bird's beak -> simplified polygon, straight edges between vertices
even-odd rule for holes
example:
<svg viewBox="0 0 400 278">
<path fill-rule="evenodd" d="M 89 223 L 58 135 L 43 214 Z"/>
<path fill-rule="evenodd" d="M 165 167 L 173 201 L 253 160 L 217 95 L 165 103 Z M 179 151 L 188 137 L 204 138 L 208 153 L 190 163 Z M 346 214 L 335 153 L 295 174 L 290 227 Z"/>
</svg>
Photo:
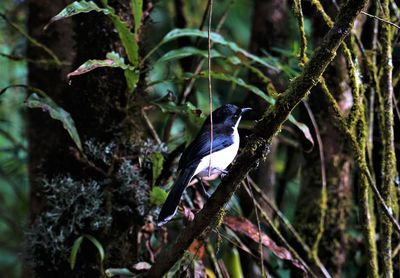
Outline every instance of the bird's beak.
<svg viewBox="0 0 400 278">
<path fill-rule="evenodd" d="M 252 110 L 252 108 L 242 108 L 241 110 L 241 114 L 243 114 Z"/>
</svg>

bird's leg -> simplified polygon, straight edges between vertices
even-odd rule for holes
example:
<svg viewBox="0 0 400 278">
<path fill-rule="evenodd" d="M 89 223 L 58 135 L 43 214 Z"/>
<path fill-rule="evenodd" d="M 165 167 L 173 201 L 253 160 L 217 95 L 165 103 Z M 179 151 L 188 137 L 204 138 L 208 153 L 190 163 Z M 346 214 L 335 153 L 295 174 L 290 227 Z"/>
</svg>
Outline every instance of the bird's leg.
<svg viewBox="0 0 400 278">
<path fill-rule="evenodd" d="M 200 189 L 200 192 L 205 199 L 208 200 L 210 197 L 210 195 L 207 191 L 204 186 L 204 184 L 202 180 L 202 178 L 197 177 L 195 178 L 199 181 L 199 185 L 201 185 L 197 187 Z"/>
</svg>

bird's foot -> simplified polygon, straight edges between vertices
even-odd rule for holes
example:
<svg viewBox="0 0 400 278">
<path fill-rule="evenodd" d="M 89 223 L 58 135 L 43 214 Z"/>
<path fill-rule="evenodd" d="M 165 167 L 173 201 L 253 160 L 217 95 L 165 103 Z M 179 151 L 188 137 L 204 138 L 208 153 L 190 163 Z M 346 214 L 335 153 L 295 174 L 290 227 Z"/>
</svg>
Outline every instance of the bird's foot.
<svg viewBox="0 0 400 278">
<path fill-rule="evenodd" d="M 208 200 L 211 196 L 207 191 L 201 178 L 197 178 L 199 182 L 200 187 L 199 185 L 198 187 L 200 191 L 200 192 L 204 199 Z"/>
<path fill-rule="evenodd" d="M 228 173 L 228 171 L 226 170 L 220 170 L 221 173 L 220 176 L 222 180 Z"/>
</svg>

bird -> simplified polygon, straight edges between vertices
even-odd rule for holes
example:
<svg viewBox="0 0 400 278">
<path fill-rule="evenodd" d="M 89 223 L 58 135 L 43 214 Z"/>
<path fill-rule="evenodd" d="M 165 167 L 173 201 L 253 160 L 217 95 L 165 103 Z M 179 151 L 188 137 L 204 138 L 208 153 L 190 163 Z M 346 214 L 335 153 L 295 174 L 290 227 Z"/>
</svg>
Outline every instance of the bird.
<svg viewBox="0 0 400 278">
<path fill-rule="evenodd" d="M 211 139 L 210 135 L 211 129 L 210 115 L 208 116 L 199 132 L 195 138 L 184 151 L 179 161 L 178 168 L 179 174 L 160 211 L 158 218 L 157 225 L 161 226 L 169 222 L 176 213 L 182 194 L 193 178 L 198 179 L 202 185 L 202 180 L 213 180 L 226 173 L 225 169 L 232 163 L 236 156 L 239 148 L 239 139 L 238 126 L 243 114 L 253 109 L 249 108 L 240 108 L 232 104 L 225 104 L 212 112 L 213 126 L 213 134 L 211 160 L 210 166 L 210 146 Z"/>
</svg>

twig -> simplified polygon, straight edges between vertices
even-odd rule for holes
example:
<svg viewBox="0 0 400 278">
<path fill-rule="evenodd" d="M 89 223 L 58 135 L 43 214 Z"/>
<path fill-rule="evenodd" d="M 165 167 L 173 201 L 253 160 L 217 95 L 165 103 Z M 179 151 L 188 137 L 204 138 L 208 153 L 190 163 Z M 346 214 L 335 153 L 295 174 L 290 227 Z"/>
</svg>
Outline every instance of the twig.
<svg viewBox="0 0 400 278">
<path fill-rule="evenodd" d="M 193 87 L 196 80 L 195 76 L 197 76 L 201 71 L 205 61 L 206 61 L 206 59 L 202 59 L 197 66 L 194 72 L 194 74 L 192 78 L 191 77 L 187 86 L 186 86 L 184 92 L 183 90 L 182 98 L 180 102 L 180 103 L 184 103 L 185 102 Z M 226 19 L 231 6 L 233 2 L 232 0 L 226 9 L 224 13 L 220 19 L 218 23 L 217 27 L 215 31 L 217 33 L 219 33 Z"/>
<path fill-rule="evenodd" d="M 210 142 L 209 157 L 208 176 L 211 176 L 211 165 L 212 161 L 211 156 L 213 152 L 213 106 L 212 89 L 211 68 L 211 28 L 212 18 L 213 4 L 213 0 L 209 0 L 209 9 L 208 30 L 208 85 L 209 103 L 209 107 L 210 115 L 209 113 L 210 121 Z"/>
<path fill-rule="evenodd" d="M 362 11 L 361 13 L 369 17 L 373 18 L 382 22 L 390 25 L 398 29 L 400 29 L 400 26 L 394 23 L 384 19 L 375 15 L 370 14 L 366 12 Z"/>
<path fill-rule="evenodd" d="M 148 109 L 147 107 L 143 107 L 141 113 L 142 111 L 142 115 L 154 138 L 158 144 L 161 144 L 162 142 L 157 133 L 155 129 L 147 115 L 146 110 Z"/>
<path fill-rule="evenodd" d="M 264 259 L 262 238 L 262 234 L 261 230 L 260 221 L 258 213 L 258 209 L 254 195 L 250 187 L 249 188 L 245 182 L 246 181 L 242 181 L 243 186 L 245 187 L 252 200 L 256 217 L 257 222 L 257 226 L 259 235 L 259 245 L 260 261 L 261 273 L 263 278 L 267 277 L 265 270 L 264 263 L 263 264 Z"/>
</svg>

